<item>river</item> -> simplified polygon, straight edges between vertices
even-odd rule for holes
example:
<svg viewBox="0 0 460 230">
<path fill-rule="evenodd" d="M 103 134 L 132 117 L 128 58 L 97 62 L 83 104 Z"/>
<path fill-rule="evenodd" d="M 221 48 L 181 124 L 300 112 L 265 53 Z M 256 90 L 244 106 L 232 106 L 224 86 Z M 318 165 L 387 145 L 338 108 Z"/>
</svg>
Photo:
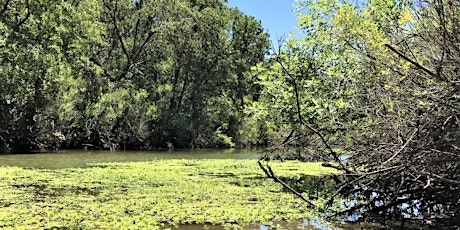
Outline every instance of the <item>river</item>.
<svg viewBox="0 0 460 230">
<path fill-rule="evenodd" d="M 253 149 L 197 149 L 195 150 L 158 151 L 95 151 L 73 150 L 65 150 L 54 152 L 33 153 L 21 154 L 8 154 L 0 155 L 0 166 L 15 166 L 27 168 L 34 168 L 53 169 L 79 167 L 86 167 L 91 163 L 114 162 L 136 162 L 149 161 L 163 159 L 258 159 L 259 153 Z"/>
</svg>

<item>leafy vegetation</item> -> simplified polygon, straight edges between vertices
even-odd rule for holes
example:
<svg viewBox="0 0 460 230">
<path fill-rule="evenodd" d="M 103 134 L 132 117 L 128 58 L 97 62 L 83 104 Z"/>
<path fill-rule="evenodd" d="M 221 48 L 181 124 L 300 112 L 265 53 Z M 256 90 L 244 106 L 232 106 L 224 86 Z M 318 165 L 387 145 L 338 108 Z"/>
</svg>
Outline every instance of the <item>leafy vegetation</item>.
<svg viewBox="0 0 460 230">
<path fill-rule="evenodd" d="M 271 147 L 277 151 L 288 147 L 296 151 L 295 158 L 302 159 L 305 154 L 315 153 L 317 159 L 335 162 L 323 164 L 343 171 L 348 176 L 336 179 L 342 181 L 337 190 L 324 206 L 329 207 L 335 199 L 350 199 L 359 201 L 339 212 L 338 216 L 357 213 L 384 216 L 381 221 L 391 218 L 405 221 L 412 218 L 429 219 L 424 225 L 452 222 L 451 227 L 459 221 L 460 182 L 459 171 L 460 150 L 458 146 L 460 134 L 459 111 L 459 40 L 460 17 L 458 4 L 451 1 L 410 1 L 372 0 L 364 2 L 325 0 L 306 0 L 299 3 L 299 23 L 305 34 L 303 38 L 298 40 L 290 39 L 272 58 L 268 65 L 258 65 L 260 84 L 264 85 L 258 107 L 270 112 L 263 118 L 274 123 L 276 135 Z M 343 154 L 352 156 L 344 162 L 339 157 Z M 268 177 L 274 176 L 267 170 Z M 438 218 L 444 220 L 435 223 Z"/>
<path fill-rule="evenodd" d="M 1 167 L 0 190 L 0 226 L 4 229 L 38 228 L 43 229 L 62 228 L 81 229 L 134 228 L 163 229 L 169 225 L 192 224 L 224 225 L 237 227 L 245 224 L 260 223 L 269 224 L 273 221 L 286 220 L 295 220 L 313 217 L 314 212 L 288 192 L 283 191 L 281 186 L 264 177 L 255 160 L 159 160 L 159 161 L 136 163 L 108 163 L 91 165 L 87 168 L 74 168 L 53 170 L 27 169 L 15 167 Z M 323 167 L 318 163 L 291 162 L 287 164 L 278 162 L 277 173 L 286 178 L 294 178 L 300 175 L 319 175 L 337 172 Z"/>
<path fill-rule="evenodd" d="M 130 0 L 108 1 L 48 1 L 8 0 L 1 3 L 0 18 L 0 72 L 2 92 L 0 96 L 0 146 L 3 151 L 67 148 L 82 148 L 87 145 L 97 149 L 146 149 L 156 147 L 165 147 L 170 143 L 175 147 L 232 146 L 237 143 L 241 146 L 252 144 L 253 139 L 245 139 L 239 135 L 242 124 L 244 107 L 256 97 L 259 89 L 253 84 L 253 77 L 249 72 L 251 67 L 264 59 L 268 49 L 268 36 L 259 22 L 218 0 L 196 1 L 134 1 Z"/>
<path fill-rule="evenodd" d="M 298 1 L 299 26 L 304 32 L 302 37 L 289 39 L 275 52 L 268 54 L 268 35 L 257 20 L 227 6 L 222 0 L 133 1 L 127 0 L 49 1 L 7 0 L 0 4 L 0 146 L 3 152 L 23 150 L 91 147 L 98 149 L 147 149 L 159 147 L 223 147 L 266 146 L 273 150 L 265 159 L 279 158 L 323 161 L 324 165 L 344 172 L 344 176 L 335 178 L 337 189 L 324 204 L 325 210 L 340 200 L 356 200 L 354 204 L 336 214 L 372 213 L 403 220 L 414 217 L 426 220 L 427 225 L 433 219 L 458 221 L 460 196 L 460 124 L 459 120 L 460 10 L 458 0 L 370 0 L 366 1 L 306 0 Z M 283 184 L 283 178 L 273 172 L 274 167 L 260 165 L 265 174 Z M 294 187 L 301 190 L 309 189 L 300 185 Z M 294 192 L 291 185 L 283 187 Z M 343 155 L 349 156 L 344 162 Z"/>
</svg>

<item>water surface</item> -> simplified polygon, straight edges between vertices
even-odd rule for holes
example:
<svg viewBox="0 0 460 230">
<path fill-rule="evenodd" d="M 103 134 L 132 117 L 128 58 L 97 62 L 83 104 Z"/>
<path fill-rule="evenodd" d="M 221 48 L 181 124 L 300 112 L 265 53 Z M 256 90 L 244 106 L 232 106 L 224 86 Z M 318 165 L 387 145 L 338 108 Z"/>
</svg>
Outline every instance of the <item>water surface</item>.
<svg viewBox="0 0 460 230">
<path fill-rule="evenodd" d="M 27 168 L 34 168 L 53 169 L 77 167 L 86 167 L 91 163 L 114 162 L 135 162 L 150 161 L 164 159 L 258 159 L 259 153 L 253 149 L 226 149 L 222 150 L 210 149 L 199 149 L 197 150 L 158 151 L 95 151 L 73 150 L 64 150 L 55 152 L 39 153 L 15 154 L 0 155 L 0 166 L 15 166 Z"/>
</svg>

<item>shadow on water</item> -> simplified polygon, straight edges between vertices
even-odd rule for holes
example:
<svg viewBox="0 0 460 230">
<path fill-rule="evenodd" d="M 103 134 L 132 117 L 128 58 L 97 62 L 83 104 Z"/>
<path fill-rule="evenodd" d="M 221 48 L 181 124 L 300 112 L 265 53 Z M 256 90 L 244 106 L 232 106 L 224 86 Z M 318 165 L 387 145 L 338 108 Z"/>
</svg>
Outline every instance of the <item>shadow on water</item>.
<svg viewBox="0 0 460 230">
<path fill-rule="evenodd" d="M 251 230 L 344 230 L 367 229 L 392 229 L 390 228 L 386 228 L 379 224 L 373 223 L 359 222 L 338 224 L 334 224 L 324 225 L 316 221 L 312 220 L 301 220 L 297 221 L 281 221 L 275 222 L 270 225 L 258 224 L 254 224 L 246 225 L 241 228 L 236 229 Z M 232 229 L 231 226 L 219 226 L 215 225 L 195 224 L 190 224 L 186 225 L 182 225 L 175 227 L 168 227 L 174 230 L 204 230 L 202 229 L 211 230 L 217 230 Z"/>
</svg>

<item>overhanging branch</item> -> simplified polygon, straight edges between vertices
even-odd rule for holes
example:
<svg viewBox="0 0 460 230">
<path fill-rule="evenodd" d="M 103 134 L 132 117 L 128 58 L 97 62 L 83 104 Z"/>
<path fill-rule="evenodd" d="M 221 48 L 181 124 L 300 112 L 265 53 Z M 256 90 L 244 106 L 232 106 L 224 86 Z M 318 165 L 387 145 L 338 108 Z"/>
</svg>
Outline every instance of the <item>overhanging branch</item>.
<svg viewBox="0 0 460 230">
<path fill-rule="evenodd" d="M 392 51 L 405 60 L 409 62 L 418 68 L 425 72 L 431 76 L 438 78 L 440 77 L 425 67 L 415 61 L 414 61 L 402 53 L 395 49 L 395 48 L 388 44 L 385 44 L 385 48 L 386 47 Z"/>
<path fill-rule="evenodd" d="M 304 196 L 281 180 L 276 176 L 270 166 L 268 166 L 268 164 L 266 169 L 259 160 L 258 162 L 259 166 L 264 172 L 267 176 L 267 177 L 272 178 L 275 182 L 279 183 L 284 187 L 290 191 L 304 201 L 311 207 L 321 209 L 321 208 L 316 205 L 312 202 L 304 197 Z"/>
</svg>

